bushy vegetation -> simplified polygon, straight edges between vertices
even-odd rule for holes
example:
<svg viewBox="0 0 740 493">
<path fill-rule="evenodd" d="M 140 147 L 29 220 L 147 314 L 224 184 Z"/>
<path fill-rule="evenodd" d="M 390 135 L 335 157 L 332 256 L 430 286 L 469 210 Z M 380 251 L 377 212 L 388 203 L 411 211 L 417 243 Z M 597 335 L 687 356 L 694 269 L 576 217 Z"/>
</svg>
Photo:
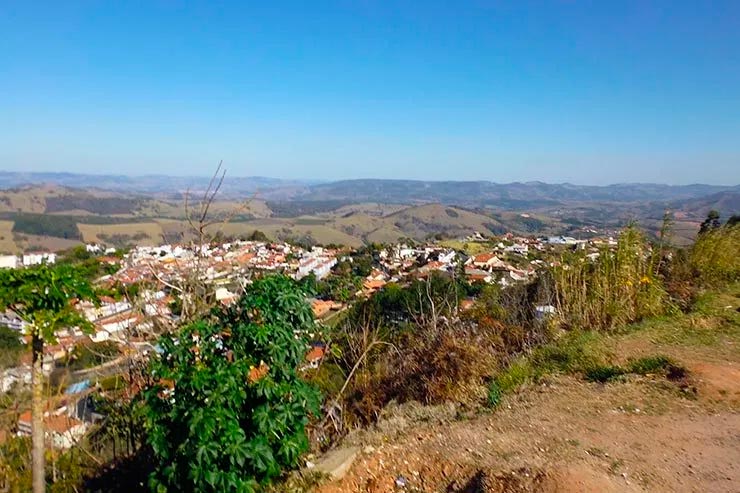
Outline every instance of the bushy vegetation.
<svg viewBox="0 0 740 493">
<path fill-rule="evenodd" d="M 563 324 L 567 327 L 590 329 L 612 328 L 630 323 L 646 317 L 661 315 L 669 308 L 668 297 L 661 278 L 656 275 L 657 269 L 656 258 L 649 243 L 635 225 L 630 225 L 621 232 L 616 250 L 602 249 L 595 260 L 590 261 L 582 251 L 563 258 L 559 267 L 554 270 L 558 309 Z"/>
<path fill-rule="evenodd" d="M 700 278 L 702 282 L 713 285 L 737 281 L 740 277 L 740 224 L 730 225 L 729 224 L 721 227 L 709 228 L 699 236 L 690 251 L 690 262 Z"/>
<path fill-rule="evenodd" d="M 532 217 L 528 217 L 518 216 L 514 221 L 517 227 L 523 231 L 530 233 L 536 233 L 542 231 L 546 226 L 544 222 L 539 219 Z"/>
<path fill-rule="evenodd" d="M 311 215 L 329 212 L 335 210 L 352 203 L 352 201 L 346 200 L 312 200 L 306 201 L 292 200 L 290 201 L 268 201 L 267 205 L 270 209 L 275 217 L 291 218 L 306 215 Z"/>
<path fill-rule="evenodd" d="M 516 290 L 516 296 L 503 295 L 497 287 L 473 285 L 451 275 L 435 274 L 428 278 L 414 281 L 408 286 L 390 284 L 366 300 L 353 306 L 336 331 L 332 343 L 337 350 L 336 369 L 341 374 L 352 375 L 340 400 L 343 413 L 343 426 L 351 427 L 374 422 L 389 402 L 418 401 L 429 405 L 451 401 L 473 404 L 486 400 L 486 382 L 499 362 L 544 338 L 549 330 L 546 322 L 535 320 L 532 309 L 522 310 L 520 304 L 531 304 L 540 294 L 539 283 Z M 461 299 L 475 292 L 479 297 L 473 308 L 463 313 L 460 309 Z M 489 389 L 488 400 L 495 398 Z"/>
<path fill-rule="evenodd" d="M 624 375 L 632 374 L 641 375 L 650 375 L 659 374 L 664 376 L 668 376 L 673 379 L 677 375 L 684 375 L 686 370 L 668 357 L 663 355 L 657 355 L 653 356 L 648 356 L 629 361 L 626 365 L 621 366 L 611 364 L 599 365 L 588 368 L 584 371 L 584 376 L 588 381 L 604 383 L 615 379 Z"/>
<path fill-rule="evenodd" d="M 319 412 L 319 392 L 299 376 L 298 368 L 303 363 L 311 335 L 317 330 L 303 292 L 289 278 L 277 276 L 256 281 L 236 305 L 209 318 L 184 327 L 176 333 L 164 336 L 160 342 L 164 354 L 154 360 L 150 373 L 157 381 L 145 391 L 144 409 L 148 442 L 156 461 L 149 483 L 153 491 L 248 492 L 280 475 L 283 470 L 297 467 L 299 456 L 309 448 L 306 427 L 310 416 Z"/>
<path fill-rule="evenodd" d="M 121 214 L 132 214 L 137 208 L 141 206 L 141 200 L 137 199 L 121 197 L 98 197 L 86 196 L 69 195 L 65 196 L 52 196 L 46 197 L 46 213 L 58 212 L 76 210 L 84 210 L 96 214 L 104 215 Z"/>
<path fill-rule="evenodd" d="M 0 219 L 6 219 L 14 221 L 13 232 L 19 234 L 25 234 L 47 236 L 75 240 L 82 238 L 77 223 L 92 224 L 114 224 L 137 223 L 149 221 L 149 219 L 141 217 L 128 217 L 98 216 L 92 215 L 86 216 L 64 215 L 55 215 L 36 213 L 5 212 L 0 214 Z"/>
<path fill-rule="evenodd" d="M 95 279 L 102 276 L 112 274 L 118 271 L 121 265 L 117 264 L 101 263 L 98 258 L 87 251 L 84 245 L 79 245 L 61 253 L 57 261 L 58 264 L 65 265 L 74 266 L 77 271 L 85 278 L 90 279 Z"/>
<path fill-rule="evenodd" d="M 13 232 L 23 234 L 42 235 L 68 239 L 72 239 L 76 240 L 80 238 L 80 233 L 77 224 L 77 219 L 70 216 L 61 216 L 40 214 L 24 213 L 14 214 L 13 220 L 14 220 Z"/>
<path fill-rule="evenodd" d="M 338 263 L 328 280 L 318 281 L 310 275 L 297 283 L 283 276 L 258 277 L 238 302 L 227 309 L 202 310 L 159 342 L 160 354 L 156 353 L 136 384 L 146 390 L 136 398 L 118 398 L 117 392 L 134 387 L 131 380 L 120 386 L 117 378 L 101 381 L 105 394 L 97 403 L 109 418 L 94 428 L 86 446 L 115 464 L 87 483 L 103 490 L 113 482 L 130 492 L 147 475 L 150 491 L 283 491 L 283 484 L 273 484 L 287 471 L 298 466 L 300 455 L 311 447 L 327 448 L 350 429 L 374 423 L 389 404 L 416 401 L 426 404 L 453 402 L 466 406 L 496 408 L 514 389 L 564 372 L 595 383 L 626 381 L 639 374 L 678 380 L 687 374 L 682 365 L 661 353 L 626 361 L 617 359 L 605 341 L 617 334 L 641 331 L 653 337 L 703 343 L 737 327 L 737 312 L 710 312 L 703 289 L 738 280 L 738 226 L 709 224 L 692 248 L 679 251 L 663 241 L 651 242 L 633 225 L 622 231 L 616 249 L 603 248 L 597 257 L 578 250 L 567 250 L 556 267 L 539 271 L 536 281 L 506 287 L 467 283 L 460 272 L 437 273 L 402 284 L 391 283 L 371 296 L 354 302 L 330 327 L 317 327 L 306 299 L 315 296 L 350 302 L 366 276 L 378 266 L 379 246 L 371 246 Z M 81 369 L 116 356 L 105 344 L 76 349 L 71 361 Z M 101 273 L 95 259 L 79 249 L 70 252 L 61 263 L 91 277 Z M 327 352 L 316 370 L 306 368 L 305 356 L 313 340 L 326 343 Z M 702 330 L 695 314 L 703 310 L 718 328 L 714 331 Z M 558 312 L 545 316 L 534 310 L 537 305 L 554 305 Z M 70 464 L 69 481 L 71 491 L 81 482 Z M 27 454 L 21 441 L 12 444 L 18 454 Z M 117 481 L 110 481 L 111 471 L 118 471 Z"/>
<path fill-rule="evenodd" d="M 101 240 L 118 248 L 129 248 L 136 244 L 136 242 L 150 238 L 148 234 L 143 232 L 138 232 L 132 235 L 120 233 L 108 234 L 102 233 L 97 235 Z"/>
</svg>

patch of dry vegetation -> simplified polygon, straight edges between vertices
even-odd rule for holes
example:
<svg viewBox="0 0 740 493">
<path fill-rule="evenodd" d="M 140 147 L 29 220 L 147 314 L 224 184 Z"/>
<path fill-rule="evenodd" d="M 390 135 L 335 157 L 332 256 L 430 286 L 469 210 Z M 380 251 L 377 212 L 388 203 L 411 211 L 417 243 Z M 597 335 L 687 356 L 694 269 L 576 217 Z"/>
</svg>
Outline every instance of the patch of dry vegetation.
<svg viewBox="0 0 740 493">
<path fill-rule="evenodd" d="M 12 230 L 14 223 L 13 221 L 4 221 L 0 220 L 0 254 L 12 254 L 17 253 L 19 249 L 14 240 L 14 234 Z"/>
<path fill-rule="evenodd" d="M 161 225 L 155 222 L 149 222 L 145 223 L 105 224 L 88 224 L 78 223 L 78 227 L 85 243 L 115 243 L 115 239 L 118 238 L 124 243 L 128 242 L 139 245 L 148 245 L 159 244 L 163 238 L 163 231 Z"/>
</svg>

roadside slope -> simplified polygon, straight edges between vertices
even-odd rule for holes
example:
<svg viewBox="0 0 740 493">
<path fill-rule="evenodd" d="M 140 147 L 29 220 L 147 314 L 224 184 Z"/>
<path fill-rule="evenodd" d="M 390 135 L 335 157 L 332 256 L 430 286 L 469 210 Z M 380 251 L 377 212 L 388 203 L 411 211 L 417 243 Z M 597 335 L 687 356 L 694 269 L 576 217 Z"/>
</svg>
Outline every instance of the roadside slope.
<svg viewBox="0 0 740 493">
<path fill-rule="evenodd" d="M 505 395 L 495 413 L 466 415 L 446 407 L 434 409 L 408 406 L 389 412 L 374 431 L 348 439 L 348 444 L 360 445 L 364 449 L 344 479 L 320 486 L 318 493 L 411 491 L 416 492 L 541 492 L 740 491 L 740 292 L 736 287 L 727 294 L 703 297 L 692 314 L 647 322 L 623 329 L 620 333 L 593 338 L 580 350 L 605 353 L 609 364 L 624 364 L 637 358 L 665 355 L 689 371 L 673 381 L 660 374 L 630 375 L 605 383 L 589 383 L 579 374 L 550 374 Z M 396 479 L 407 484 L 402 490 L 396 486 Z"/>
</svg>

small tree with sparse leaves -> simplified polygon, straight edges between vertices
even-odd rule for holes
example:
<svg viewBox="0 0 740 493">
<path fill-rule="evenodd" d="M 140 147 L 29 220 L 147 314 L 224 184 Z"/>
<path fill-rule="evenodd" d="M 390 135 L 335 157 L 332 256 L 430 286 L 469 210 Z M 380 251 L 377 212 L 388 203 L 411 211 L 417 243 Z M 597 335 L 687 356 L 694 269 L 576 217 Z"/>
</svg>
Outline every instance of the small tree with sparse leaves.
<svg viewBox="0 0 740 493">
<path fill-rule="evenodd" d="M 32 437 L 33 487 L 34 493 L 45 492 L 44 461 L 44 436 L 43 421 L 44 405 L 43 390 L 44 374 L 43 370 L 44 344 L 48 342 L 54 342 L 57 330 L 77 326 L 84 329 L 90 329 L 91 325 L 74 307 L 72 303 L 73 298 L 88 299 L 95 299 L 93 289 L 80 269 L 70 265 L 49 265 L 44 263 L 30 268 L 0 270 L 0 310 L 12 310 L 28 324 L 27 332 L 31 337 L 32 363 Z"/>
</svg>

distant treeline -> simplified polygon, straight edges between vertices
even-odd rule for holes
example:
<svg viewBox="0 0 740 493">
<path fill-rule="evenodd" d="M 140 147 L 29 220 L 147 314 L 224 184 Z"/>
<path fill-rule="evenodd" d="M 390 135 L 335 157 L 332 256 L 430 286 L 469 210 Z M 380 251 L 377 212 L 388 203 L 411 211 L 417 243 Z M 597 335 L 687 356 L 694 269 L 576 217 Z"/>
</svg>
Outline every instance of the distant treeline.
<svg viewBox="0 0 740 493">
<path fill-rule="evenodd" d="M 290 218 L 305 215 L 311 215 L 321 213 L 331 212 L 344 206 L 354 203 L 349 200 L 320 200 L 302 201 L 298 200 L 286 202 L 268 201 L 267 205 L 276 217 Z"/>
<path fill-rule="evenodd" d="M 68 195 L 69 196 L 55 196 L 46 198 L 46 212 L 50 213 L 77 210 L 84 210 L 96 214 L 104 215 L 117 214 L 131 214 L 142 205 L 142 200 L 134 198 L 112 197 L 93 197 Z"/>
<path fill-rule="evenodd" d="M 135 218 L 131 217 L 80 216 L 68 215 L 55 215 L 36 213 L 25 213 L 5 212 L 0 214 L 0 219 L 14 221 L 13 233 L 47 236 L 69 239 L 80 239 L 81 235 L 77 223 L 94 224 L 115 224 L 149 222 L 151 219 L 140 217 Z"/>
</svg>

